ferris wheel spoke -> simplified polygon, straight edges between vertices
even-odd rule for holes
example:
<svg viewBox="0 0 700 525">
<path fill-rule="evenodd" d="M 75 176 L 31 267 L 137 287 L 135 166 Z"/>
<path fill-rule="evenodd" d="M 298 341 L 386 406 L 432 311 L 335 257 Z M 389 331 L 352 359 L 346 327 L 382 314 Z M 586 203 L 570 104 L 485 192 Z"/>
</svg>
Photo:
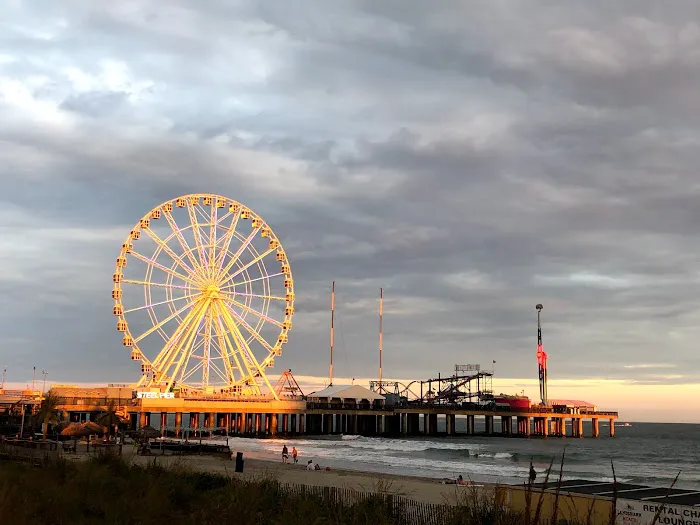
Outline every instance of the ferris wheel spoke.
<svg viewBox="0 0 700 525">
<path fill-rule="evenodd" d="M 198 287 L 200 286 L 197 282 L 192 279 L 166 267 L 147 257 L 137 252 L 133 251 L 131 253 L 132 256 L 148 265 L 152 265 L 152 266 L 161 270 L 166 273 L 170 274 L 177 278 L 194 286 Z"/>
<path fill-rule="evenodd" d="M 274 352 L 274 348 L 252 327 L 250 325 L 242 316 L 233 310 L 229 308 L 229 312 L 235 316 L 237 322 L 241 325 L 263 346 L 270 352 Z"/>
<path fill-rule="evenodd" d="M 217 377 L 221 380 L 226 381 L 228 380 L 225 373 L 220 369 L 218 364 L 217 363 L 221 358 L 219 357 L 217 358 L 211 359 L 209 363 L 210 368 L 210 372 L 211 374 L 212 369 Z"/>
<path fill-rule="evenodd" d="M 197 220 L 197 212 L 191 202 L 187 202 L 187 207 L 192 228 L 193 235 L 195 242 L 195 247 L 200 259 L 200 267 L 206 272 L 208 265 L 200 228 L 201 227 Z"/>
<path fill-rule="evenodd" d="M 179 301 L 185 299 L 190 299 L 198 296 L 200 294 L 193 294 L 174 298 L 170 298 L 164 301 L 153 303 L 138 307 L 133 308 L 126 310 L 124 310 L 124 314 L 126 314 L 146 309 L 147 308 L 151 308 L 155 306 L 159 306 L 167 304 L 170 304 L 175 301 Z"/>
<path fill-rule="evenodd" d="M 152 286 L 168 288 L 174 288 L 186 290 L 190 290 L 192 288 L 187 286 L 181 285 L 177 285 L 165 283 L 160 283 L 149 281 L 142 281 L 127 279 L 122 279 L 122 283 L 138 285 L 147 286 Z"/>
<path fill-rule="evenodd" d="M 190 275 L 197 273 L 182 261 L 182 258 L 177 255 L 172 250 L 168 245 L 166 241 L 162 240 L 150 227 L 146 228 L 143 228 L 142 231 L 145 231 L 148 236 L 164 251 L 184 270 Z"/>
<path fill-rule="evenodd" d="M 216 259 L 217 276 L 222 275 L 222 269 L 225 258 L 229 251 L 230 244 L 233 237 L 236 232 L 236 230 L 240 216 L 240 211 L 233 213 L 233 218 L 230 225 L 223 238 L 223 245 L 220 250 L 220 256 Z M 233 260 L 237 258 L 234 254 Z"/>
<path fill-rule="evenodd" d="M 262 378 L 269 390 L 276 399 L 278 397 L 264 372 L 264 370 L 256 359 L 254 354 L 247 344 L 245 339 L 230 314 L 232 312 L 228 309 L 223 310 L 225 320 L 228 320 L 230 327 L 233 331 L 232 334 L 235 340 L 237 340 L 239 349 L 244 348 L 246 354 L 251 360 L 258 374 Z"/>
<path fill-rule="evenodd" d="M 232 298 L 227 297 L 225 301 L 234 305 L 253 314 L 262 319 L 280 328 L 284 327 L 282 323 L 258 311 L 243 303 L 241 303 Z M 229 309 L 233 310 L 229 305 Z"/>
<path fill-rule="evenodd" d="M 260 277 L 243 281 L 236 282 L 234 283 L 230 283 L 224 286 L 221 286 L 220 289 L 223 290 L 241 285 L 248 284 L 254 282 L 271 278 L 283 275 L 285 275 L 281 272 L 277 273 L 264 275 Z"/>
<path fill-rule="evenodd" d="M 226 276 L 233 266 L 238 260 L 247 247 L 248 247 L 258 232 L 262 228 L 255 228 L 248 236 L 241 245 L 236 251 L 224 269 L 218 273 L 217 278 L 220 279 L 224 276 Z M 230 279 L 226 278 L 223 282 L 220 282 L 220 286 L 226 283 Z"/>
<path fill-rule="evenodd" d="M 193 306 L 198 301 L 191 301 L 163 320 L 156 324 L 141 335 L 133 339 L 135 344 L 142 340 L 149 335 L 163 327 L 167 323 L 183 312 L 187 309 Z"/>
<path fill-rule="evenodd" d="M 182 377 L 181 375 L 180 381 L 185 384 L 187 380 L 199 370 L 203 367 L 204 361 L 200 359 L 198 364 L 197 364 L 191 368 L 186 372 L 183 372 Z M 187 368 L 186 366 L 185 369 Z"/>
<path fill-rule="evenodd" d="M 164 215 L 181 247 L 185 255 L 189 260 L 192 265 L 193 269 L 199 270 L 199 266 L 196 260 L 192 255 L 192 250 L 183 235 L 181 230 L 170 212 L 165 212 Z"/>
<path fill-rule="evenodd" d="M 242 296 L 255 298 L 259 298 L 269 300 L 275 300 L 279 301 L 286 302 L 286 297 L 282 297 L 269 295 L 254 294 L 234 292 L 227 292 L 235 296 Z"/>
<path fill-rule="evenodd" d="M 242 266 L 237 269 L 237 270 L 226 277 L 220 284 L 221 285 L 225 284 L 230 281 L 250 267 L 255 264 L 264 259 L 268 255 L 275 251 L 275 248 L 270 248 L 259 255 L 249 262 Z"/>
<path fill-rule="evenodd" d="M 214 201 L 211 206 L 210 215 L 210 222 L 209 245 L 210 249 L 208 258 L 209 264 L 208 274 L 211 279 L 215 274 L 216 249 L 217 237 L 217 227 L 218 227 L 216 202 Z"/>
</svg>

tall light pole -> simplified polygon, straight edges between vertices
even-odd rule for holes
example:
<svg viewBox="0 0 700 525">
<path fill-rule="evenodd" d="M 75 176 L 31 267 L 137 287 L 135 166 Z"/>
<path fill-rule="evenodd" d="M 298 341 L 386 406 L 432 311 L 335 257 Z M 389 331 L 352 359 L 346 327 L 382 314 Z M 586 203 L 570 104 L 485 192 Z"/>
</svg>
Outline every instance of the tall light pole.
<svg viewBox="0 0 700 525">
<path fill-rule="evenodd" d="M 42 369 L 43 380 L 42 395 L 45 393 L 46 377 L 48 374 L 49 373 L 43 370 Z"/>
<path fill-rule="evenodd" d="M 6 378 L 7 366 L 4 366 L 2 376 L 2 380 L 0 386 L 0 390 L 4 390 L 5 382 Z"/>
<path fill-rule="evenodd" d="M 540 393 L 541 401 L 542 405 L 547 406 L 547 355 L 543 349 L 540 315 L 543 305 L 541 304 L 536 304 L 537 316 L 537 355 L 539 375 Z"/>
<path fill-rule="evenodd" d="M 34 391 L 35 387 L 36 372 L 36 368 L 34 365 L 33 370 L 33 374 L 32 387 L 32 391 Z"/>
<path fill-rule="evenodd" d="M 334 340 L 334 325 L 335 303 L 335 281 L 332 282 L 331 307 L 331 316 L 330 339 L 330 355 L 329 378 L 329 387 L 333 387 L 333 362 Z"/>
</svg>

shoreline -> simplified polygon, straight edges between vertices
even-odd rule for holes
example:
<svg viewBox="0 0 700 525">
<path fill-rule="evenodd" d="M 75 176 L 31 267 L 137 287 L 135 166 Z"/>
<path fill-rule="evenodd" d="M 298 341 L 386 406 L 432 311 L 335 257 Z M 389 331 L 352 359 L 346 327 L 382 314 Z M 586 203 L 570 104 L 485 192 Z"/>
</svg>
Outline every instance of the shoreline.
<svg viewBox="0 0 700 525">
<path fill-rule="evenodd" d="M 137 464 L 144 466 L 155 461 L 163 466 L 182 467 L 199 471 L 215 473 L 250 481 L 273 479 L 284 484 L 342 488 L 365 492 L 385 493 L 405 497 L 424 503 L 455 505 L 475 490 L 482 492 L 492 492 L 497 485 L 489 483 L 476 482 L 472 485 L 443 484 L 435 478 L 393 474 L 387 474 L 331 467 L 331 470 L 309 471 L 301 464 L 284 464 L 278 459 L 244 456 L 244 473 L 234 473 L 235 461 L 209 456 L 190 456 L 168 455 L 138 456 L 125 453 L 123 457 Z"/>
<path fill-rule="evenodd" d="M 304 464 L 310 459 L 324 467 L 329 465 L 332 469 L 371 473 L 378 476 L 391 475 L 437 481 L 445 479 L 455 479 L 461 474 L 465 480 L 476 483 L 492 485 L 508 485 L 517 484 L 526 479 L 527 472 L 522 463 L 510 462 L 502 468 L 490 469 L 488 464 L 482 464 L 475 453 L 472 458 L 481 472 L 476 472 L 468 465 L 447 465 L 437 457 L 433 462 L 420 449 L 414 453 L 404 454 L 401 465 L 393 464 L 382 458 L 367 458 L 359 456 L 353 447 L 354 439 L 345 440 L 338 437 L 279 437 L 263 439 L 221 436 L 201 439 L 201 444 L 214 443 L 226 443 L 233 452 L 243 452 L 246 457 L 281 463 L 281 449 L 284 444 L 288 445 L 290 451 L 295 444 L 299 451 L 299 461 Z M 314 449 L 319 445 L 324 447 L 329 443 L 347 447 L 345 452 L 338 454 L 339 448 L 333 447 L 334 451 L 328 454 L 327 450 Z M 374 438 L 378 442 L 368 445 L 376 451 L 388 446 L 381 438 Z M 428 439 L 422 440 L 409 440 L 418 445 L 423 441 L 429 444 L 433 443 Z M 520 466 L 523 471 L 521 476 L 511 470 Z M 273 442 L 279 449 L 273 451 L 270 446 Z M 200 440 L 189 439 L 194 444 Z M 169 441 L 176 441 L 171 438 L 165 438 Z M 390 452 L 387 458 L 392 457 Z M 438 446 L 434 444 L 427 446 Z"/>
</svg>

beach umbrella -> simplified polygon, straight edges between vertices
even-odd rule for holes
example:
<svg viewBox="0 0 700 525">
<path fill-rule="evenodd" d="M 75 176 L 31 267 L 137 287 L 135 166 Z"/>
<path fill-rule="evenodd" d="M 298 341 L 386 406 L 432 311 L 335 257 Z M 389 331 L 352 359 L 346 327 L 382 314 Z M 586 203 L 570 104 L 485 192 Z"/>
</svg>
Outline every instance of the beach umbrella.
<svg viewBox="0 0 700 525">
<path fill-rule="evenodd" d="M 76 438 L 78 438 L 90 435 L 93 431 L 81 424 L 77 423 L 71 423 L 61 431 L 61 435 Z"/>
<path fill-rule="evenodd" d="M 88 436 L 94 432 L 88 428 L 81 424 L 75 423 L 71 423 L 61 431 L 61 435 L 64 436 L 72 437 L 74 441 L 74 452 L 77 448 L 77 441 L 82 437 Z"/>
<path fill-rule="evenodd" d="M 97 423 L 92 421 L 85 422 L 82 426 L 92 434 L 103 434 L 106 432 L 106 428 L 103 426 Z"/>
</svg>

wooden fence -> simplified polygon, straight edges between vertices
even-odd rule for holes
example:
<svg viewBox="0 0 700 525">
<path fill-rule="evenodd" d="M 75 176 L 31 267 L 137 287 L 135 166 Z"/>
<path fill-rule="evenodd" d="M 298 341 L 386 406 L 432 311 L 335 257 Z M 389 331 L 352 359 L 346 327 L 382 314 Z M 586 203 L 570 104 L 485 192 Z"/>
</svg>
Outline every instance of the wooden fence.
<svg viewBox="0 0 700 525">
<path fill-rule="evenodd" d="M 55 460 L 60 456 L 56 442 L 49 442 L 14 439 L 14 440 L 3 440 L 0 444 L 0 458 L 4 458 L 15 461 L 24 461 L 29 462 L 35 465 L 46 465 Z"/>
<path fill-rule="evenodd" d="M 449 522 L 450 517 L 457 509 L 448 505 L 426 503 L 417 501 L 406 497 L 393 494 L 376 492 L 363 492 L 351 489 L 334 487 L 314 486 L 295 484 L 279 484 L 283 493 L 299 497 L 315 497 L 332 506 L 337 505 L 365 505 L 369 507 L 384 507 L 396 525 L 443 525 Z"/>
</svg>

